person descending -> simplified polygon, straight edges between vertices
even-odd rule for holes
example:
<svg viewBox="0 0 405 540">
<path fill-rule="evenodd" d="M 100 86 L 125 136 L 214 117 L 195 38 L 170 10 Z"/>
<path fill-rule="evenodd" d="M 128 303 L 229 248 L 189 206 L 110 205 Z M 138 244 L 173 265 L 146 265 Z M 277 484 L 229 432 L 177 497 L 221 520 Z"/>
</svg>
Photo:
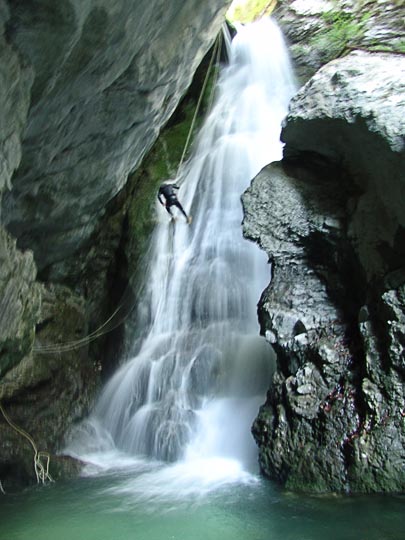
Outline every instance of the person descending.
<svg viewBox="0 0 405 540">
<path fill-rule="evenodd" d="M 170 216 L 174 219 L 171 209 L 172 206 L 176 206 L 182 213 L 185 217 L 188 224 L 190 224 L 192 219 L 191 216 L 188 216 L 181 204 L 177 198 L 175 191 L 179 189 L 179 187 L 173 181 L 169 180 L 161 185 L 159 189 L 157 197 L 159 201 L 166 209 Z"/>
</svg>

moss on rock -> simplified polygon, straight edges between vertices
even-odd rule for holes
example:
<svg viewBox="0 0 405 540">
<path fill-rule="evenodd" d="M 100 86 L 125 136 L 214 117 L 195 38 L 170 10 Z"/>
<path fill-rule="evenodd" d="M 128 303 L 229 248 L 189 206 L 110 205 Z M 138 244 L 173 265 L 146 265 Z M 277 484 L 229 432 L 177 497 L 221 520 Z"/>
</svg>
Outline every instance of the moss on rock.
<svg viewBox="0 0 405 540">
<path fill-rule="evenodd" d="M 298 0 L 278 0 L 274 14 L 289 41 L 291 54 L 295 64 L 296 73 L 299 80 L 304 83 L 315 74 L 318 69 L 330 61 L 347 54 L 354 49 L 365 49 L 369 51 L 382 51 L 398 53 L 403 53 L 404 49 L 402 7 L 396 0 L 382 0 L 378 2 L 367 0 L 319 0 L 315 2 Z"/>
<path fill-rule="evenodd" d="M 0 399 L 10 419 L 32 437 L 38 449 L 53 454 L 62 447 L 64 434 L 71 425 L 87 414 L 94 397 L 98 375 L 97 368 L 89 358 L 87 345 L 77 349 L 73 345 L 87 336 L 87 327 L 84 299 L 63 286 L 50 286 L 43 289 L 43 297 L 41 321 L 37 328 L 37 336 L 34 350 L 5 375 L 0 382 Z M 36 479 L 33 467 L 33 448 L 27 439 L 10 427 L 3 416 L 0 420 L 0 476 L 6 492 L 9 485 L 34 483 Z M 66 346 L 69 342 L 73 347 Z"/>
</svg>

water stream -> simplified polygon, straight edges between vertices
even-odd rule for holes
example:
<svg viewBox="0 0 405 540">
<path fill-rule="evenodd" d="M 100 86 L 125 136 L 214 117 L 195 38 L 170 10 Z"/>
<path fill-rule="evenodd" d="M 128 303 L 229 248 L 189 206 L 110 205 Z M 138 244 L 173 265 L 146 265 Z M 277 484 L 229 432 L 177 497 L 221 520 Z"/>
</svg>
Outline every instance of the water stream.
<svg viewBox="0 0 405 540">
<path fill-rule="evenodd" d="M 217 484 L 212 471 L 217 470 L 222 482 L 228 480 L 227 469 L 234 482 L 236 469 L 242 478 L 257 465 L 256 449 L 249 429 L 269 386 L 273 363 L 272 350 L 258 334 L 256 304 L 270 277 L 265 255 L 253 244 L 244 239 L 241 232 L 242 210 L 240 198 L 250 181 L 264 165 L 281 157 L 280 126 L 294 89 L 293 76 L 281 33 L 272 20 L 264 20 L 254 25 L 241 28 L 231 44 L 229 65 L 222 70 L 218 84 L 216 100 L 199 134 L 192 157 L 179 174 L 180 200 L 195 218 L 189 226 L 180 212 L 173 222 L 163 208 L 158 208 L 159 221 L 152 239 L 146 285 L 140 303 L 139 324 L 145 331 L 137 352 L 113 377 L 104 390 L 92 417 L 81 428 L 81 433 L 70 447 L 70 452 L 96 463 L 118 450 L 131 456 L 182 464 L 183 472 L 206 469 L 202 479 L 206 483 L 209 476 Z M 191 473 L 190 483 L 195 485 L 195 476 Z"/>
<path fill-rule="evenodd" d="M 83 477 L 70 483 L 54 484 L 0 500 L 0 539 L 83 540 L 199 540 L 315 540 L 319 539 L 398 540 L 403 537 L 402 517 L 403 497 L 302 497 L 282 492 L 258 475 L 256 450 L 249 429 L 268 388 L 273 362 L 271 349 L 258 335 L 256 304 L 270 277 L 266 258 L 256 246 L 241 238 L 242 211 L 240 197 L 254 175 L 267 163 L 281 158 L 280 126 L 295 86 L 282 36 L 274 22 L 265 20 L 240 29 L 230 48 L 230 64 L 221 71 L 215 103 L 198 137 L 193 155 L 180 174 L 180 200 L 195 218 L 189 226 L 180 214 L 173 223 L 163 209 L 157 208 L 159 222 L 153 236 L 145 289 L 140 303 L 138 321 L 144 331 L 134 347 L 135 355 L 108 381 L 92 416 L 77 429 L 67 451 L 88 463 Z"/>
</svg>

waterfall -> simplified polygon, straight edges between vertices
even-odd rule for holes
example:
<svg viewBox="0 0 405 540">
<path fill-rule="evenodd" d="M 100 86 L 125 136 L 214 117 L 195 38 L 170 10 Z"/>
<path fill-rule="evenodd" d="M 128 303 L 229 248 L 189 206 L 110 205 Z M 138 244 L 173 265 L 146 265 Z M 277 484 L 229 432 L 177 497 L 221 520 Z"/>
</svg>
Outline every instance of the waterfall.
<svg viewBox="0 0 405 540">
<path fill-rule="evenodd" d="M 241 232 L 242 210 L 240 196 L 264 165 L 281 158 L 280 125 L 295 87 L 282 35 L 273 21 L 265 19 L 240 29 L 231 44 L 229 65 L 222 70 L 216 91 L 216 99 L 195 143 L 193 155 L 182 169 L 178 179 L 180 184 L 179 199 L 194 219 L 190 226 L 179 213 L 173 223 L 163 208 L 157 206 L 158 221 L 152 241 L 145 288 L 139 305 L 140 321 L 145 329 L 144 336 L 135 356 L 126 362 L 108 382 L 90 420 L 93 435 L 92 448 L 118 448 L 128 454 L 168 461 L 215 456 L 235 458 L 246 464 L 255 459 L 255 449 L 250 434 L 250 426 L 269 385 L 273 362 L 271 349 L 258 334 L 256 305 L 262 291 L 270 279 L 266 258 L 257 246 L 244 239 Z"/>
</svg>

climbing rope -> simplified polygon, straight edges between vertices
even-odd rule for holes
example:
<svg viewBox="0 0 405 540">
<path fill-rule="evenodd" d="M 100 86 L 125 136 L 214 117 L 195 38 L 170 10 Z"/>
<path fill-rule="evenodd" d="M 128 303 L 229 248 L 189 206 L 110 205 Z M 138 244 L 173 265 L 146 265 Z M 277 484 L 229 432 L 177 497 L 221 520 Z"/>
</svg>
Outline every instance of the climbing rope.
<svg viewBox="0 0 405 540">
<path fill-rule="evenodd" d="M 216 39 L 208 68 L 205 77 L 203 84 L 196 107 L 192 120 L 188 134 L 182 154 L 178 167 L 176 177 L 178 177 L 180 169 L 181 169 L 191 138 L 202 101 L 208 82 L 212 67 L 214 63 L 214 59 L 217 58 L 217 64 L 220 56 L 220 48 L 222 40 L 221 38 L 221 34 L 219 34 Z M 213 90 L 211 96 L 211 100 L 210 107 L 212 104 Z"/>
<path fill-rule="evenodd" d="M 132 311 L 133 307 L 122 317 L 112 325 L 110 324 L 125 304 L 121 302 L 111 316 L 98 328 L 81 339 L 69 341 L 56 345 L 37 345 L 33 347 L 33 352 L 44 354 L 51 354 L 67 352 L 83 347 L 115 329 L 119 327 L 127 318 Z M 177 177 L 181 168 L 188 149 L 191 138 L 195 125 L 211 72 L 215 60 L 216 65 L 218 66 L 221 54 L 222 38 L 220 33 L 215 41 L 210 61 L 199 97 L 179 164 L 176 176 Z M 208 110 L 211 110 L 213 102 L 216 83 L 219 70 L 217 70 L 213 80 L 213 83 L 209 100 Z M 125 298 L 125 291 L 122 297 Z"/>
<path fill-rule="evenodd" d="M 45 484 L 47 482 L 45 481 L 54 482 L 49 472 L 50 456 L 49 452 L 38 451 L 36 444 L 32 437 L 26 432 L 21 428 L 14 423 L 8 416 L 5 411 L 1 403 L 0 404 L 0 411 L 8 424 L 14 430 L 29 441 L 34 451 L 34 469 L 37 481 L 37 483 Z M 42 463 L 41 459 L 45 459 L 45 464 Z"/>
<path fill-rule="evenodd" d="M 133 308 L 120 319 L 111 326 L 108 325 L 114 318 L 124 305 L 124 302 L 121 302 L 109 318 L 95 330 L 84 337 L 77 340 L 67 341 L 57 345 L 37 345 L 32 348 L 33 352 L 44 354 L 50 354 L 68 352 L 82 347 L 117 328 L 124 322 L 131 312 Z M 124 291 L 123 297 L 125 297 L 125 293 Z"/>
<path fill-rule="evenodd" d="M 211 87 L 211 91 L 207 110 L 208 110 L 209 113 L 212 109 L 218 77 L 219 75 L 219 69 L 220 59 L 222 52 L 222 44 L 223 38 L 221 38 L 221 33 L 219 36 L 218 34 L 216 45 L 217 43 L 217 52 L 216 56 L 215 65 L 217 68 L 215 72 L 214 73 L 213 82 Z"/>
<path fill-rule="evenodd" d="M 85 346 L 106 334 L 119 327 L 127 318 L 132 311 L 133 307 L 122 317 L 117 321 L 111 325 L 111 323 L 125 304 L 121 302 L 110 317 L 98 328 L 81 339 L 69 341 L 56 345 L 37 345 L 33 347 L 33 352 L 44 354 L 54 354 L 58 353 L 69 352 Z M 214 62 L 218 65 L 220 60 L 222 43 L 221 33 L 219 34 L 215 41 L 210 61 L 199 97 L 179 164 L 176 177 L 178 176 L 188 149 L 191 138 L 209 79 Z M 217 70 L 213 80 L 213 83 L 209 100 L 208 110 L 211 110 L 213 102 L 215 89 L 219 70 Z M 124 292 L 122 298 L 126 297 Z"/>
</svg>

